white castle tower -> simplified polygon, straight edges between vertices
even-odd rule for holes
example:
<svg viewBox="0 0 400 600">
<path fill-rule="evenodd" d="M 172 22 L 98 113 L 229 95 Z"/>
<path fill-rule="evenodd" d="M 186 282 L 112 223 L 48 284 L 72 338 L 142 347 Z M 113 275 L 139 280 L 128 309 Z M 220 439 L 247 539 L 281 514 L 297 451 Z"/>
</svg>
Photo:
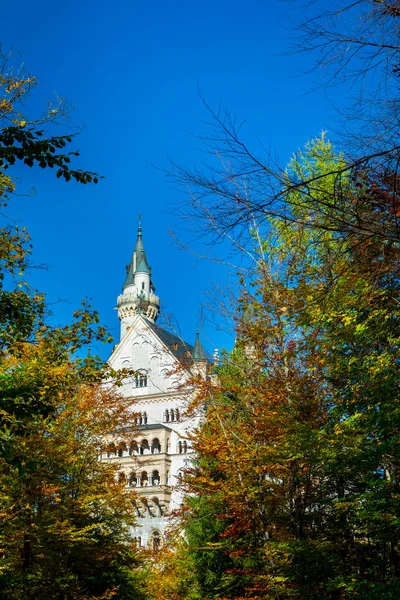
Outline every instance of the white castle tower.
<svg viewBox="0 0 400 600">
<path fill-rule="evenodd" d="M 138 523 L 135 533 L 140 546 L 158 545 L 162 540 L 170 511 L 178 507 L 183 499 L 178 487 L 180 472 L 190 465 L 192 452 L 188 435 L 199 422 L 198 418 L 189 418 L 185 413 L 190 397 L 182 386 L 194 373 L 208 377 L 209 365 L 198 334 L 194 346 L 185 342 L 178 336 L 160 327 L 156 322 L 160 309 L 159 299 L 156 295 L 151 272 L 143 246 L 142 229 L 139 223 L 137 242 L 127 272 L 122 294 L 117 297 L 118 316 L 121 322 L 121 338 L 108 362 L 114 369 L 133 368 L 137 374 L 124 382 L 121 394 L 135 400 L 136 420 L 136 429 L 123 438 L 128 441 L 112 443 L 104 459 L 119 462 L 121 479 L 139 495 L 136 504 Z"/>
<path fill-rule="evenodd" d="M 132 325 L 136 315 L 139 314 L 145 315 L 150 322 L 156 322 L 160 309 L 160 303 L 159 299 L 155 294 L 155 289 L 151 277 L 151 269 L 148 264 L 142 240 L 142 231 L 141 224 L 139 223 L 137 240 L 130 264 L 127 268 L 127 273 L 123 288 L 123 293 L 118 297 L 117 302 L 118 316 L 121 322 L 121 341 Z"/>
</svg>

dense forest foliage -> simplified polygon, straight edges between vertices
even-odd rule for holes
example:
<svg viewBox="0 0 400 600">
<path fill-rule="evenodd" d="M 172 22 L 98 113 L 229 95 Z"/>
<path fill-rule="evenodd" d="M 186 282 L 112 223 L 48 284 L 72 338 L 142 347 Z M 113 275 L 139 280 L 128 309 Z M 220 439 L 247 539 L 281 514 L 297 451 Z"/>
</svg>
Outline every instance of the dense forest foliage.
<svg viewBox="0 0 400 600">
<path fill-rule="evenodd" d="M 400 237 L 398 81 L 399 65 L 398 2 L 343 2 L 338 9 L 322 13 L 318 2 L 308 5 L 315 14 L 300 27 L 300 50 L 318 50 L 318 65 L 328 69 L 329 82 L 353 78 L 361 91 L 353 106 L 342 107 L 354 124 L 332 145 L 324 133 L 295 154 L 286 168 L 280 168 L 264 154 L 257 154 L 242 138 L 241 125 L 227 109 L 214 110 L 205 103 L 209 114 L 209 129 L 203 138 L 206 153 L 217 156 L 220 163 L 192 168 L 174 164 L 169 176 L 191 189 L 190 204 L 182 210 L 216 242 L 224 238 L 234 242 L 234 250 L 250 258 L 249 269 L 240 275 L 240 290 L 235 321 L 236 341 L 233 351 L 225 354 L 207 382 L 198 382 L 199 392 L 190 410 L 203 412 L 205 421 L 192 440 L 197 458 L 184 480 L 188 495 L 180 517 L 186 538 L 178 543 L 176 553 L 165 552 L 165 573 L 182 573 L 182 557 L 187 557 L 187 585 L 184 593 L 170 581 L 162 598 L 257 599 L 393 600 L 400 596 L 399 411 L 399 299 Z M 372 86 L 371 70 L 380 72 Z"/>
</svg>

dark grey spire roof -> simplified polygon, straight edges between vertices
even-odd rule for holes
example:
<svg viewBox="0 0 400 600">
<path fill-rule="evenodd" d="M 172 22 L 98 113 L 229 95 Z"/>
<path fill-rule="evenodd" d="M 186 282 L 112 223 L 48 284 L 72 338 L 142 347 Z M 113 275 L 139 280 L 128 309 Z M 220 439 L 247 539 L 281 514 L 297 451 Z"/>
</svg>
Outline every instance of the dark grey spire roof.
<svg viewBox="0 0 400 600">
<path fill-rule="evenodd" d="M 142 229 L 139 223 L 138 231 L 138 235 L 136 244 L 134 252 L 136 253 L 136 272 L 143 272 L 150 273 L 150 269 L 147 260 L 143 244 L 142 237 Z"/>
<path fill-rule="evenodd" d="M 139 223 L 138 230 L 138 235 L 132 259 L 127 270 L 126 278 L 124 283 L 123 288 L 134 283 L 134 273 L 140 272 L 151 273 L 151 270 L 148 264 L 147 259 L 144 248 L 142 237 L 142 229 Z M 136 268 L 134 271 L 134 256 L 136 253 Z"/>
<path fill-rule="evenodd" d="M 133 264 L 133 258 L 127 268 L 127 272 L 124 284 L 123 283 L 123 288 L 134 283 Z"/>
<path fill-rule="evenodd" d="M 192 357 L 194 361 L 199 362 L 207 362 L 207 358 L 204 350 L 200 340 L 199 331 L 197 331 L 196 335 L 196 339 L 192 354 Z"/>
</svg>

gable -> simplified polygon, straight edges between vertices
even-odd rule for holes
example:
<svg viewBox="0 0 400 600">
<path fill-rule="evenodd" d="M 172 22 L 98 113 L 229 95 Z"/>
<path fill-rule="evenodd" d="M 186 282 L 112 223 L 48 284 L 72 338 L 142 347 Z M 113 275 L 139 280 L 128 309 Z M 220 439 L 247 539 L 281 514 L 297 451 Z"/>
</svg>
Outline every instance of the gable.
<svg viewBox="0 0 400 600">
<path fill-rule="evenodd" d="M 132 396 L 141 396 L 172 392 L 176 390 L 182 378 L 182 374 L 170 373 L 178 367 L 180 361 L 189 360 L 192 346 L 186 344 L 177 337 L 158 326 L 150 322 L 139 314 L 135 319 L 129 331 L 115 349 L 109 360 L 110 365 L 115 369 L 130 368 L 140 371 L 144 377 L 137 379 L 133 377 L 126 381 L 122 388 L 122 394 Z"/>
</svg>

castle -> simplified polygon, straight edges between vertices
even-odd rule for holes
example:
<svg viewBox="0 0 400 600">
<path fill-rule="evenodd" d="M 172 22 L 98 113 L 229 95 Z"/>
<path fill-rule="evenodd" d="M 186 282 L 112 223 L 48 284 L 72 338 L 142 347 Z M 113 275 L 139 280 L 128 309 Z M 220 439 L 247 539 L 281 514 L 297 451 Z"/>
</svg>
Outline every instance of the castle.
<svg viewBox="0 0 400 600">
<path fill-rule="evenodd" d="M 209 364 L 198 335 L 193 346 L 156 324 L 160 311 L 160 302 L 155 290 L 142 239 L 142 229 L 139 223 L 137 239 L 131 262 L 128 267 L 122 293 L 118 296 L 117 307 L 120 324 L 120 340 L 108 361 L 114 369 L 135 369 L 135 376 L 128 378 L 122 387 L 122 395 L 135 400 L 136 427 L 131 439 L 108 449 L 106 460 L 117 460 L 120 466 L 119 477 L 138 493 L 136 505 L 138 525 L 134 533 L 139 546 L 157 547 L 161 542 L 171 510 L 178 508 L 182 501 L 182 495 L 178 486 L 180 472 L 189 466 L 192 452 L 187 435 L 198 423 L 197 417 L 188 418 L 185 414 L 190 392 L 182 388 L 182 384 L 194 374 L 207 375 Z"/>
</svg>

